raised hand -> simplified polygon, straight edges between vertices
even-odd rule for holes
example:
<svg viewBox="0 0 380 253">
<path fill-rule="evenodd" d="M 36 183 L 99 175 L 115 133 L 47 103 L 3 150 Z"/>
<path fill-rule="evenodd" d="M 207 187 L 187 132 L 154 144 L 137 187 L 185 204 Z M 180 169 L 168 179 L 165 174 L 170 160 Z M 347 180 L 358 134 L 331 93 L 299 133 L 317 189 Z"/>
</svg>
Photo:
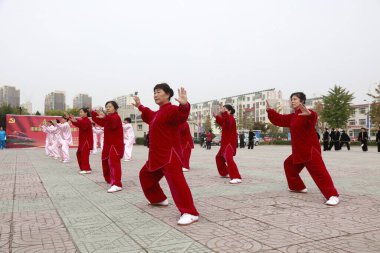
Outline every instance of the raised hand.
<svg viewBox="0 0 380 253">
<path fill-rule="evenodd" d="M 134 96 L 133 98 L 135 102 L 136 103 L 132 103 L 133 106 L 138 107 L 141 105 L 140 98 L 138 96 Z"/>
<path fill-rule="evenodd" d="M 184 105 L 188 103 L 187 94 L 186 90 L 182 87 L 179 89 L 178 90 L 178 98 L 174 99 L 182 105 Z"/>
<path fill-rule="evenodd" d="M 304 104 L 300 104 L 299 108 L 301 111 L 302 112 L 299 114 L 297 115 L 302 116 L 309 116 L 311 113 L 305 106 Z"/>
</svg>

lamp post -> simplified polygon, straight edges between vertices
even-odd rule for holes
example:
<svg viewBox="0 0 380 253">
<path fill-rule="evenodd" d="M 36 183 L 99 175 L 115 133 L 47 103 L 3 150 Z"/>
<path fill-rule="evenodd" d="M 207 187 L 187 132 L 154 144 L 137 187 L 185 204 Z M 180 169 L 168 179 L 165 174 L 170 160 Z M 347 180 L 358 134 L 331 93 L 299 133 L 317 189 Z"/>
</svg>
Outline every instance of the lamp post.
<svg viewBox="0 0 380 253">
<path fill-rule="evenodd" d="M 369 141 L 371 136 L 371 134 L 370 136 L 371 130 L 371 123 L 370 108 L 370 103 L 369 101 L 365 99 L 364 102 L 365 100 L 368 104 L 368 135 Z"/>
</svg>

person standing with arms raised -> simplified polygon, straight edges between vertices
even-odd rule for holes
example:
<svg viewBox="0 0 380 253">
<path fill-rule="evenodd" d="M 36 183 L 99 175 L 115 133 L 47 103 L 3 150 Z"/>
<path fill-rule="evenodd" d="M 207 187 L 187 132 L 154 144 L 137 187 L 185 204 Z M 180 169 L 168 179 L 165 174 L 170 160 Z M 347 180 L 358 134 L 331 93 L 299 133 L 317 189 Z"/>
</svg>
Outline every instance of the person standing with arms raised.
<svg viewBox="0 0 380 253">
<path fill-rule="evenodd" d="M 111 185 L 107 192 L 112 193 L 122 190 L 121 175 L 121 160 L 123 156 L 124 152 L 124 142 L 122 122 L 120 117 L 117 112 L 118 107 L 119 108 L 118 104 L 114 101 L 109 101 L 105 103 L 106 112 L 106 116 L 101 110 L 93 111 L 91 112 L 93 121 L 100 126 L 104 128 L 104 141 L 102 153 L 102 161 L 103 175 L 107 183 Z"/>
<path fill-rule="evenodd" d="M 79 120 L 73 115 L 69 115 L 65 113 L 66 116 L 72 123 L 75 126 L 79 129 L 79 135 L 78 148 L 76 153 L 78 165 L 80 170 L 79 173 L 82 174 L 90 174 L 92 170 L 89 161 L 90 152 L 93 148 L 93 136 L 92 123 L 89 118 L 91 116 L 88 108 L 81 108 L 79 111 Z"/>
<path fill-rule="evenodd" d="M 175 101 L 179 102 L 179 106 L 172 105 L 170 100 L 174 93 L 168 84 L 162 83 L 156 85 L 153 90 L 155 103 L 160 106 L 158 111 L 153 111 L 141 104 L 139 97 L 135 96 L 135 105 L 141 112 L 142 120 L 149 125 L 149 151 L 148 160 L 140 171 L 140 182 L 144 193 L 149 202 L 153 205 L 162 206 L 167 206 L 168 202 L 167 198 L 160 186 L 159 181 L 164 177 L 166 178 L 175 204 L 181 213 L 181 217 L 178 221 L 178 225 L 188 225 L 194 222 L 198 221 L 199 214 L 194 205 L 191 192 L 182 171 L 183 163 L 180 135 L 180 126 L 186 122 L 190 112 L 190 104 L 188 103 L 186 90 L 182 88 L 178 90 L 178 97 Z"/>
<path fill-rule="evenodd" d="M 219 114 L 213 114 L 216 120 L 216 123 L 221 126 L 222 130 L 221 143 L 220 149 L 215 158 L 218 171 L 221 177 L 230 177 L 230 184 L 237 184 L 242 182 L 241 176 L 238 169 L 236 164 L 233 158 L 236 154 L 237 140 L 238 137 L 236 127 L 236 122 L 234 117 L 235 109 L 231 105 L 227 104 L 219 107 Z"/>
<path fill-rule="evenodd" d="M 334 185 L 330 175 L 326 168 L 321 155 L 321 147 L 318 139 L 317 138 L 315 127 L 318 117 L 317 113 L 306 108 L 304 104 L 306 100 L 306 95 L 301 92 L 295 92 L 290 96 L 291 100 L 291 105 L 294 110 L 293 113 L 284 115 L 280 114 L 270 107 L 268 101 L 266 101 L 268 117 L 273 124 L 277 126 L 290 128 L 292 149 L 292 153 L 284 162 L 284 167 L 290 191 L 304 193 L 308 192 L 307 191 L 306 187 L 299 175 L 303 168 L 306 167 L 313 179 L 324 196 L 327 200 L 325 204 L 330 205 L 337 205 L 339 202 L 338 193 Z"/>
</svg>

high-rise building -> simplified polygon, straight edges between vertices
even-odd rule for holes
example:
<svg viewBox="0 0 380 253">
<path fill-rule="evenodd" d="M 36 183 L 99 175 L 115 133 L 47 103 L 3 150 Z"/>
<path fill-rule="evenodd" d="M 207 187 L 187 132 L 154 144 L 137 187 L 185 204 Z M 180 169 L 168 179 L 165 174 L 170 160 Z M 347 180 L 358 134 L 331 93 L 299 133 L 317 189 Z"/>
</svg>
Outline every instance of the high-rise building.
<svg viewBox="0 0 380 253">
<path fill-rule="evenodd" d="M 73 100 L 73 108 L 75 109 L 79 109 L 85 107 L 90 108 L 91 110 L 92 106 L 92 97 L 87 94 L 79 94 L 75 96 Z"/>
<path fill-rule="evenodd" d="M 50 110 L 66 110 L 65 95 L 66 94 L 62 91 L 56 91 L 49 93 L 45 98 L 45 113 Z"/>
<path fill-rule="evenodd" d="M 22 108 L 26 109 L 26 111 L 30 114 L 32 114 L 33 113 L 32 108 L 33 110 L 32 105 L 32 103 L 28 101 L 28 102 L 23 103 L 21 106 Z"/>
<path fill-rule="evenodd" d="M 0 87 L 0 105 L 6 104 L 11 106 L 14 107 L 19 107 L 20 105 L 20 90 L 16 89 L 16 87 L 10 86 L 4 86 Z"/>
</svg>

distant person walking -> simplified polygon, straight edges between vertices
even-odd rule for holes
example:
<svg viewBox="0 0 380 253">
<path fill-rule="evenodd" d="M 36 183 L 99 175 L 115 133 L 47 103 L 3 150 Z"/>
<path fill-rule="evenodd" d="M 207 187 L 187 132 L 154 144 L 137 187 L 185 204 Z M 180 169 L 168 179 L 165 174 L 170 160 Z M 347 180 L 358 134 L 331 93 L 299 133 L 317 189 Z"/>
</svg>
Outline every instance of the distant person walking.
<svg viewBox="0 0 380 253">
<path fill-rule="evenodd" d="M 4 128 L 0 126 L 0 148 L 1 150 L 5 149 L 6 133 L 3 129 Z"/>
<path fill-rule="evenodd" d="M 254 142 L 255 134 L 252 129 L 249 131 L 248 138 L 248 149 L 253 149 L 254 147 Z"/>
<path fill-rule="evenodd" d="M 378 150 L 379 153 L 380 151 L 380 128 L 376 134 L 376 139 Z"/>
<path fill-rule="evenodd" d="M 343 130 L 340 138 L 340 144 L 341 142 L 340 148 L 342 148 L 344 144 L 345 145 L 346 145 L 348 150 L 350 150 L 350 142 L 351 140 L 349 136 L 345 131 L 346 130 Z"/>
<path fill-rule="evenodd" d="M 361 143 L 362 150 L 363 152 L 367 152 L 368 150 L 368 134 L 366 128 L 361 128 L 361 131 L 358 136 L 358 141 L 362 142 Z"/>
</svg>

